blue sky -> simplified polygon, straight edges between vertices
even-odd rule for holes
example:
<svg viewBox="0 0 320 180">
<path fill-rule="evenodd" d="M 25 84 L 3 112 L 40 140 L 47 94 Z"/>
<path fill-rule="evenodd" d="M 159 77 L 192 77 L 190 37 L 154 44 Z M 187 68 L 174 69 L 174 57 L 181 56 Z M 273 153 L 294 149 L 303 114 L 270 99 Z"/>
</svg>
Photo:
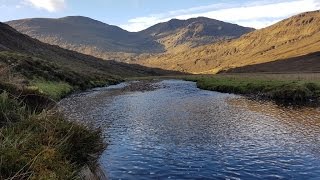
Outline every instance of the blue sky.
<svg viewBox="0 0 320 180">
<path fill-rule="evenodd" d="M 9 20 L 38 17 L 46 17 L 55 18 L 74 15 L 78 15 L 90 17 L 106 23 L 119 26 L 129 31 L 138 31 L 160 22 L 168 21 L 173 18 L 185 19 L 202 16 L 239 24 L 245 26 L 260 28 L 265 27 L 283 19 L 302 12 L 316 10 L 320 9 L 320 0 L 255 0 L 251 1 L 247 0 L 240 0 L 236 1 L 232 0 L 217 1 L 209 0 L 0 0 L 0 21 L 4 22 Z"/>
</svg>

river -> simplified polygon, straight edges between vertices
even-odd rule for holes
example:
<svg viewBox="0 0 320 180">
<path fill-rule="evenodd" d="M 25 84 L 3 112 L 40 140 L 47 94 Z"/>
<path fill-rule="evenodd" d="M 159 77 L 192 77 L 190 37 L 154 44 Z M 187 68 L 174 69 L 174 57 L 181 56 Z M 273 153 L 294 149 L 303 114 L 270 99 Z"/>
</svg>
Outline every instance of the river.
<svg viewBox="0 0 320 180">
<path fill-rule="evenodd" d="M 103 130 L 106 141 L 109 145 L 99 160 L 101 165 L 109 179 L 258 179 L 320 179 L 320 108 L 300 108 L 279 106 L 272 102 L 252 100 L 240 96 L 197 89 L 196 83 L 178 80 L 165 80 L 151 82 L 136 81 L 94 90 L 74 95 L 63 100 L 59 103 L 70 119 L 88 123 Z"/>
</svg>

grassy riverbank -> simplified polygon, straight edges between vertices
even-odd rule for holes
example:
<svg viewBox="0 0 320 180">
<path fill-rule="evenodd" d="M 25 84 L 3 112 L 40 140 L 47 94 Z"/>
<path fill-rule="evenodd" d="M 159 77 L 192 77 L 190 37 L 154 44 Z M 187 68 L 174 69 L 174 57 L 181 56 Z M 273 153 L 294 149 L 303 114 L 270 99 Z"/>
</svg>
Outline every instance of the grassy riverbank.
<svg viewBox="0 0 320 180">
<path fill-rule="evenodd" d="M 65 117 L 54 108 L 56 102 L 67 95 L 73 92 L 108 84 L 113 84 L 119 81 L 118 79 L 94 75 L 91 76 L 77 73 L 73 71 L 66 71 L 58 66 L 38 60 L 34 60 L 21 58 L 15 58 L 16 62 L 10 61 L 0 61 L 0 179 L 77 179 L 81 170 L 88 166 L 94 171 L 98 157 L 103 151 L 105 147 L 102 136 L 99 130 L 89 128 L 84 125 L 67 121 Z"/>
<path fill-rule="evenodd" d="M 319 101 L 320 93 L 320 83 L 318 75 L 297 75 L 283 74 L 285 75 L 277 74 L 245 74 L 247 75 L 239 74 L 233 75 L 224 75 L 189 77 L 185 79 L 188 80 L 197 82 L 197 86 L 202 89 L 228 93 L 242 94 L 247 95 L 270 99 L 281 102 L 293 104 L 302 104 Z"/>
<path fill-rule="evenodd" d="M 26 104 L 20 99 L 16 99 L 6 92 L 0 93 L 0 111 L 1 124 L 0 133 L 0 154 L 1 158 L 0 165 L 0 179 L 74 179 L 78 177 L 78 174 L 84 166 L 94 167 L 98 157 L 105 147 L 100 132 L 96 130 L 88 128 L 82 125 L 66 121 L 64 116 L 53 110 L 47 111 L 45 110 L 40 113 L 36 113 Z"/>
</svg>

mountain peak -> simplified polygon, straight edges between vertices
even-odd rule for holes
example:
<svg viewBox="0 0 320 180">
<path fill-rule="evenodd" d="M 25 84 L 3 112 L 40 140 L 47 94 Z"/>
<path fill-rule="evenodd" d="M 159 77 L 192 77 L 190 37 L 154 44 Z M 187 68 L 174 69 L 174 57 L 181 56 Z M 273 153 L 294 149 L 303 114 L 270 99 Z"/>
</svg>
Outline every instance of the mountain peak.
<svg viewBox="0 0 320 180">
<path fill-rule="evenodd" d="M 67 16 L 60 18 L 57 19 L 88 19 L 92 20 L 94 19 L 84 16 L 77 15 L 75 16 Z"/>
<path fill-rule="evenodd" d="M 231 39 L 239 37 L 244 34 L 252 31 L 255 29 L 240 26 L 235 24 L 228 23 L 214 19 L 203 17 L 198 17 L 185 20 L 173 19 L 167 22 L 160 23 L 140 32 L 140 33 L 145 35 L 149 35 L 155 38 L 159 42 L 165 45 L 166 49 L 171 49 L 179 46 L 189 44 L 186 46 L 183 48 L 188 48 L 208 44 L 227 39 Z"/>
<path fill-rule="evenodd" d="M 241 29 L 246 31 L 247 32 L 254 30 L 253 28 L 241 27 L 241 26 L 229 23 L 228 23 L 214 19 L 212 19 L 205 17 L 195 17 L 197 18 L 192 18 L 184 20 L 174 19 L 172 19 L 169 21 L 157 24 L 146 29 L 140 32 L 145 33 L 146 33 L 151 35 L 168 32 L 169 31 L 175 31 L 182 28 L 186 28 L 190 25 L 194 23 L 199 23 L 207 26 L 212 28 L 212 26 L 224 26 L 230 28 L 238 28 L 237 30 Z M 238 33 L 242 35 L 244 33 L 242 32 Z"/>
<path fill-rule="evenodd" d="M 188 21 L 212 21 L 223 22 L 215 19 L 213 19 L 206 17 L 200 16 L 198 17 L 192 18 L 185 20 Z"/>
<path fill-rule="evenodd" d="M 84 16 L 67 16 L 65 17 L 64 17 L 56 19 L 57 21 L 61 21 L 73 23 L 98 23 L 108 25 L 100 21 Z"/>
</svg>

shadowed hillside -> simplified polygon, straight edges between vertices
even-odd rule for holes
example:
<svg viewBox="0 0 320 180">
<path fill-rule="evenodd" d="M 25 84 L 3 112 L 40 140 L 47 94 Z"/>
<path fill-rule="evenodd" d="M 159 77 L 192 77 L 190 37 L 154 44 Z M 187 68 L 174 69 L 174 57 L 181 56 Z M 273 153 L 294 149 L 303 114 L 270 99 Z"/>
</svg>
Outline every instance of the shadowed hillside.
<svg viewBox="0 0 320 180">
<path fill-rule="evenodd" d="M 19 59 L 24 61 L 28 59 L 31 61 L 35 61 L 38 60 L 44 63 L 53 64 L 60 67 L 66 71 L 71 71 L 88 76 L 100 76 L 117 78 L 121 77 L 132 76 L 155 75 L 160 75 L 170 73 L 170 72 L 157 69 L 153 69 L 147 68 L 137 65 L 131 65 L 123 63 L 112 61 L 103 61 L 100 59 L 91 56 L 85 55 L 72 51 L 63 49 L 59 47 L 46 44 L 22 34 L 5 24 L 0 23 L 0 39 L 1 63 L 5 62 L 9 63 L 10 61 Z"/>
<path fill-rule="evenodd" d="M 320 51 L 320 11 L 314 11 L 300 14 L 284 20 L 269 27 L 246 34 L 239 38 L 228 42 L 222 42 L 201 47 L 181 52 L 177 54 L 164 54 L 142 60 L 142 64 L 154 67 L 159 67 L 167 69 L 191 72 L 196 73 L 213 73 L 238 67 L 269 62 L 277 60 L 281 60 L 304 55 L 319 51 Z M 301 69 L 307 68 L 311 65 L 308 63 L 301 63 Z"/>
<path fill-rule="evenodd" d="M 287 59 L 274 61 L 270 62 L 246 66 L 228 70 L 227 73 L 257 73 L 261 72 L 266 73 L 289 73 L 287 72 L 294 73 L 301 73 L 316 72 L 320 72 L 320 52 L 315 52 L 317 53 L 312 53 L 310 54 Z"/>
</svg>

